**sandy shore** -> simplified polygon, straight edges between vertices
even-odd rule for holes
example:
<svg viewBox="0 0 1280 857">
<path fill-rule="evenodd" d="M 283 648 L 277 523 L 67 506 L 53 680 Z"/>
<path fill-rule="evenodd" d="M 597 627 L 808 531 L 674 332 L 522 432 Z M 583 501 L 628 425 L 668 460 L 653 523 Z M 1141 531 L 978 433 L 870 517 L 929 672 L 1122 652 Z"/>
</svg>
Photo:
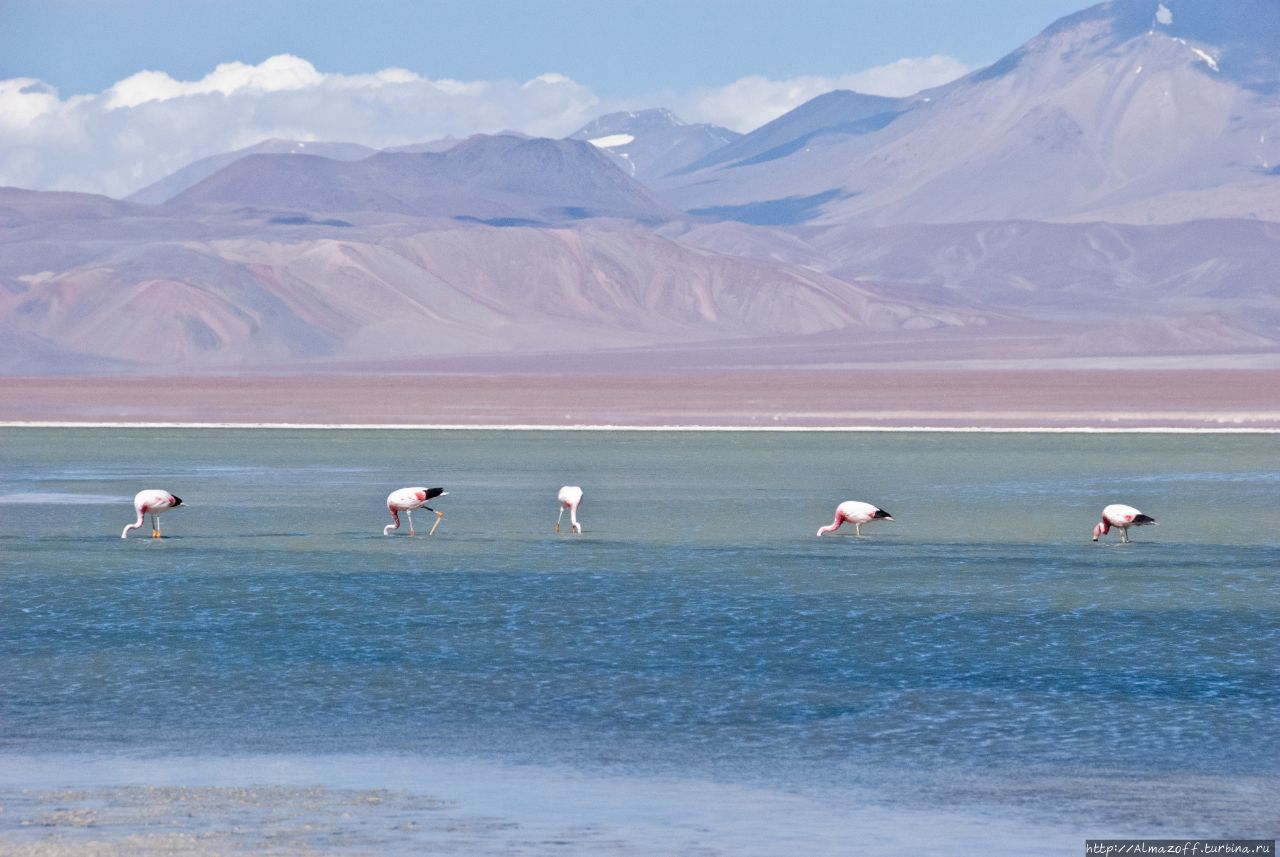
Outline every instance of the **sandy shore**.
<svg viewBox="0 0 1280 857">
<path fill-rule="evenodd" d="M 657 375 L 466 375 L 223 377 L 0 377 L 0 422 L 265 423 L 389 425 L 585 425 L 806 427 L 885 426 L 1029 428 L 1079 427 L 1280 428 L 1280 370 L 1224 370 L 1111 372 L 1094 370 L 814 371 L 781 370 Z"/>
</svg>

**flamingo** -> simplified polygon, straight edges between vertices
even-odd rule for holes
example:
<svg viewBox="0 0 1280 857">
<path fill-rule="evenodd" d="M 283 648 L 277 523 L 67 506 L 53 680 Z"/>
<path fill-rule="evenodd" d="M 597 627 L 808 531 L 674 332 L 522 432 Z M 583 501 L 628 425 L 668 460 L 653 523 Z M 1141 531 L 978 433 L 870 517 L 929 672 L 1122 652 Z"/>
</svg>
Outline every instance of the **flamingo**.
<svg viewBox="0 0 1280 857">
<path fill-rule="evenodd" d="M 869 503 L 851 500 L 842 502 L 836 507 L 834 518 L 832 524 L 821 527 L 817 532 L 818 537 L 837 529 L 844 523 L 849 522 L 855 525 L 855 537 L 861 537 L 860 525 L 878 519 L 893 521 L 892 516 L 886 511 Z"/>
<path fill-rule="evenodd" d="M 1099 541 L 1100 536 L 1108 533 L 1111 527 L 1115 527 L 1121 529 L 1121 543 L 1129 543 L 1128 531 L 1131 526 L 1139 526 L 1157 523 L 1154 518 L 1144 514 L 1134 507 L 1122 504 L 1112 504 L 1107 506 L 1102 510 L 1100 523 L 1095 526 L 1092 533 L 1092 541 Z"/>
<path fill-rule="evenodd" d="M 384 535 L 389 535 L 392 530 L 398 529 L 400 525 L 399 512 L 404 511 L 408 519 L 410 537 L 415 535 L 411 513 L 413 509 L 424 508 L 435 513 L 437 517 L 428 535 L 433 534 L 443 516 L 442 513 L 425 505 L 428 500 L 448 494 L 442 488 L 406 487 L 392 492 L 387 499 L 387 504 L 393 523 L 384 527 Z"/>
<path fill-rule="evenodd" d="M 178 507 L 182 504 L 182 500 L 169 492 L 164 490 L 156 489 L 146 489 L 138 493 L 134 499 L 134 507 L 137 514 L 136 522 L 125 526 L 120 537 L 126 539 L 130 530 L 141 528 L 145 515 L 150 514 L 152 525 L 152 538 L 162 538 L 159 522 L 159 515 L 169 509 Z"/>
<path fill-rule="evenodd" d="M 576 517 L 576 511 L 583 498 L 583 490 L 576 486 L 564 486 L 559 490 L 558 497 L 561 508 L 555 527 L 555 532 L 559 533 L 564 510 L 569 509 L 571 518 L 571 532 L 579 534 L 583 531 Z"/>
</svg>

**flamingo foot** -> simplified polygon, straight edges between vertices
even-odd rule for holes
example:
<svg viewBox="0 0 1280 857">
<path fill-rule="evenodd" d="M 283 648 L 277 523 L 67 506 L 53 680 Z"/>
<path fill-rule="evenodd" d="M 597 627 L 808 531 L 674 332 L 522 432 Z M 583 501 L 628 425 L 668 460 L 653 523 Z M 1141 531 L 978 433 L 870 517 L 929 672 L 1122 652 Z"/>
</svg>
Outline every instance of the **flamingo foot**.
<svg viewBox="0 0 1280 857">
<path fill-rule="evenodd" d="M 560 525 L 558 522 L 554 527 L 554 532 L 558 534 L 559 532 L 560 534 Z"/>
</svg>

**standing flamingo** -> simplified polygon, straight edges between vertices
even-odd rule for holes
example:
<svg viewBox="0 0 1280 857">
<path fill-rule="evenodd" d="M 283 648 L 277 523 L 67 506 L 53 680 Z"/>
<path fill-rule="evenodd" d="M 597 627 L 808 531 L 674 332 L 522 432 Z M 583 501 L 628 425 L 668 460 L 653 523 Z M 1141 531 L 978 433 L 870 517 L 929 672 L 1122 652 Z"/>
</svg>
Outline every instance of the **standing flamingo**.
<svg viewBox="0 0 1280 857">
<path fill-rule="evenodd" d="M 434 512 L 437 517 L 428 535 L 433 535 L 442 517 L 442 513 L 425 505 L 428 500 L 448 494 L 442 488 L 406 487 L 392 492 L 387 499 L 387 504 L 393 523 L 384 527 L 384 535 L 389 535 L 392 530 L 398 529 L 400 525 L 399 512 L 404 511 L 408 519 L 410 537 L 415 535 L 411 512 L 415 509 L 422 508 Z"/>
<path fill-rule="evenodd" d="M 1124 504 L 1112 504 L 1107 506 L 1102 510 L 1100 523 L 1095 526 L 1092 533 L 1092 541 L 1098 541 L 1101 535 L 1107 534 L 1112 527 L 1120 528 L 1121 532 L 1121 543 L 1129 543 L 1128 531 L 1131 526 L 1139 526 L 1157 523 L 1154 518 L 1141 513 L 1138 509 Z"/>
<path fill-rule="evenodd" d="M 128 531 L 142 527 L 145 515 L 150 514 L 152 525 L 152 538 L 162 538 L 159 522 L 159 515 L 169 509 L 178 507 L 182 504 L 182 500 L 169 492 L 158 489 L 146 489 L 138 493 L 134 499 L 134 506 L 137 516 L 136 522 L 125 526 L 120 537 L 127 540 Z"/>
<path fill-rule="evenodd" d="M 583 531 L 576 517 L 577 510 L 583 499 L 583 490 L 576 486 L 564 486 L 559 490 L 558 497 L 560 505 L 560 512 L 555 527 L 555 532 L 559 533 L 564 510 L 569 509 L 571 518 L 571 532 L 579 534 Z"/>
<path fill-rule="evenodd" d="M 857 501 L 844 501 L 836 507 L 834 518 L 832 524 L 821 527 L 817 532 L 817 537 L 837 529 L 844 523 L 849 522 L 855 525 L 855 537 L 861 537 L 860 526 L 873 520 L 880 519 L 894 521 L 892 517 L 887 511 L 868 503 Z"/>
</svg>

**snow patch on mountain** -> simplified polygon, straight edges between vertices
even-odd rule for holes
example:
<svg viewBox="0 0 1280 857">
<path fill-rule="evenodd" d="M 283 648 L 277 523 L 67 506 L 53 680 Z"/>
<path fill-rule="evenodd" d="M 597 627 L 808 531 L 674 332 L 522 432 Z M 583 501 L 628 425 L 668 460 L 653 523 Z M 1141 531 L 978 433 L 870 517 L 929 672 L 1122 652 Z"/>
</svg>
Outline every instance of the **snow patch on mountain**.
<svg viewBox="0 0 1280 857">
<path fill-rule="evenodd" d="M 1195 47 L 1191 47 L 1192 52 L 1205 62 L 1213 71 L 1217 72 L 1220 70 L 1217 61 L 1213 56 L 1201 49 Z"/>
<path fill-rule="evenodd" d="M 614 134 L 591 139 L 588 142 L 598 148 L 614 148 L 627 145 L 635 141 L 636 137 L 630 134 Z"/>
</svg>

